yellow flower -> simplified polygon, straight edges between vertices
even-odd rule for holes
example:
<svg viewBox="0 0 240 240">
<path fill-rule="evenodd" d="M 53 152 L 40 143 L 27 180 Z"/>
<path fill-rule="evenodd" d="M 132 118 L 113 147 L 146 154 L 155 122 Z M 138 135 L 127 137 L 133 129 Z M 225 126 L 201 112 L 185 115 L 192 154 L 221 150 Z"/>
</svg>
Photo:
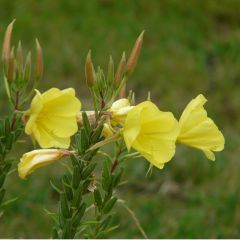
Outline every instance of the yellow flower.
<svg viewBox="0 0 240 240">
<path fill-rule="evenodd" d="M 62 157 L 70 155 L 70 153 L 68 150 L 52 149 L 41 149 L 39 150 L 34 150 L 30 152 L 24 154 L 20 160 L 20 164 L 19 162 L 18 167 L 19 176 L 24 179 L 25 177 L 37 169 L 55 162 L 61 159 Z"/>
<path fill-rule="evenodd" d="M 211 151 L 220 151 L 224 149 L 224 145 L 225 141 L 223 135 L 213 121 L 213 120 L 208 117 L 206 111 L 203 106 L 207 100 L 201 93 L 194 99 L 189 103 L 183 112 L 179 121 L 180 131 L 178 138 L 178 142 L 203 151 L 208 159 L 215 160 L 215 154 Z"/>
<path fill-rule="evenodd" d="M 123 130 L 123 135 L 128 151 L 131 147 L 135 149 L 150 162 L 154 165 L 159 168 L 163 168 L 165 163 L 171 160 L 175 153 L 175 144 L 178 133 L 178 123 L 171 112 L 163 112 L 158 109 L 156 105 L 149 101 L 144 102 L 136 106 L 128 113 Z"/>
<path fill-rule="evenodd" d="M 25 133 L 32 136 L 39 144 L 43 148 L 59 147 L 60 148 L 68 148 L 70 144 L 70 137 L 77 132 L 78 128 L 77 121 L 77 115 L 80 110 L 81 106 L 80 102 L 75 96 L 75 89 L 69 88 L 64 90 L 60 90 L 56 88 L 52 88 L 42 94 L 36 90 L 36 94 L 32 101 L 30 109 L 26 112 L 25 117 L 27 121 L 25 128 Z"/>
<path fill-rule="evenodd" d="M 110 125 L 106 123 L 104 123 L 104 126 L 102 131 L 102 135 L 106 138 L 112 137 L 114 135 L 113 130 L 112 130 Z"/>
<path fill-rule="evenodd" d="M 114 125 L 120 124 L 123 125 L 125 121 L 127 114 L 133 107 L 134 106 L 130 106 L 130 103 L 128 99 L 122 98 L 124 99 L 120 99 L 114 102 L 109 110 L 109 111 L 111 115 L 111 123 Z"/>
</svg>

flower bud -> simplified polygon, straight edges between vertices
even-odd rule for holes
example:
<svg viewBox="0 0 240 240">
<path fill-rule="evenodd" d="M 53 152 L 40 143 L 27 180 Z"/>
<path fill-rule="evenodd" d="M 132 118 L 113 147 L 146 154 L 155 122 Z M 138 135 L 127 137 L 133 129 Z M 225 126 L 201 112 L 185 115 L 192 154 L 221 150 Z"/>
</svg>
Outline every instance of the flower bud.
<svg viewBox="0 0 240 240">
<path fill-rule="evenodd" d="M 26 59 L 24 70 L 23 77 L 24 81 L 29 81 L 31 77 L 31 52 L 29 52 Z"/>
<path fill-rule="evenodd" d="M 108 66 L 108 82 L 110 83 L 114 82 L 114 62 L 112 56 L 110 56 Z"/>
<path fill-rule="evenodd" d="M 85 66 L 85 74 L 87 86 L 90 88 L 93 87 L 95 78 L 95 73 L 94 68 L 91 57 L 91 51 L 89 51 L 89 52 L 86 59 Z"/>
<path fill-rule="evenodd" d="M 126 83 L 124 83 L 119 92 L 119 98 L 125 98 L 126 96 Z"/>
<path fill-rule="evenodd" d="M 36 39 L 36 70 L 35 75 L 36 73 L 36 79 L 38 80 L 42 78 L 43 72 L 43 58 L 42 49 L 39 43 L 38 39 Z"/>
<path fill-rule="evenodd" d="M 114 125 L 121 124 L 123 125 L 125 121 L 126 117 L 128 113 L 133 107 L 134 106 L 130 106 L 130 103 L 128 99 L 122 98 L 124 99 L 120 99 L 114 102 L 109 110 L 111 117 L 111 123 Z"/>
<path fill-rule="evenodd" d="M 18 72 L 22 73 L 23 69 L 23 60 L 24 62 L 23 57 L 23 52 L 21 42 L 20 40 L 18 43 L 18 45 L 16 53 L 16 58 L 18 70 Z"/>
<path fill-rule="evenodd" d="M 133 48 L 128 59 L 127 65 L 126 68 L 126 74 L 129 75 L 133 72 L 138 60 L 141 50 L 143 41 L 143 38 L 144 30 L 137 39 Z"/>
<path fill-rule="evenodd" d="M 7 76 L 7 81 L 10 82 L 12 82 L 14 78 L 15 68 L 15 59 L 14 52 L 14 48 L 12 48 L 8 62 L 7 74 L 6 78 Z"/>
<path fill-rule="evenodd" d="M 126 59 L 125 52 L 123 52 L 123 54 L 118 66 L 115 78 L 115 83 L 116 87 L 119 86 L 120 83 L 122 79 L 125 68 L 126 63 Z"/>
<path fill-rule="evenodd" d="M 102 135 L 106 138 L 108 138 L 114 135 L 114 134 L 109 125 L 110 124 L 104 123 L 104 126 L 102 131 Z"/>
<path fill-rule="evenodd" d="M 20 178 L 24 179 L 27 175 L 32 173 L 33 172 L 37 169 L 42 167 L 53 163 L 61 159 L 65 156 L 69 156 L 70 154 L 71 153 L 67 150 L 63 149 L 42 149 L 38 150 L 34 150 L 30 152 L 24 154 L 20 160 L 20 162 L 18 165 L 18 170 Z"/>
<path fill-rule="evenodd" d="M 5 34 L 3 43 L 2 54 L 2 61 L 8 61 L 10 57 L 11 41 L 13 25 L 15 21 L 15 18 L 8 26 L 6 31 Z"/>
</svg>

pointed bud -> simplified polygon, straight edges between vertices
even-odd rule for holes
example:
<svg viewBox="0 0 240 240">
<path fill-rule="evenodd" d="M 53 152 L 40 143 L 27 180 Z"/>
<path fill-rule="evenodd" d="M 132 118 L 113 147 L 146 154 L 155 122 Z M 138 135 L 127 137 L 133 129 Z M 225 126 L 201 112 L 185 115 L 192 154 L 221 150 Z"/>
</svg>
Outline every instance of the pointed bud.
<svg viewBox="0 0 240 240">
<path fill-rule="evenodd" d="M 29 52 L 27 56 L 25 65 L 24 70 L 24 75 L 23 77 L 24 81 L 29 81 L 31 77 L 31 52 Z"/>
<path fill-rule="evenodd" d="M 120 86 L 119 85 L 122 79 L 125 68 L 126 63 L 126 59 L 125 52 L 123 52 L 122 57 L 119 63 L 116 74 L 115 79 L 116 86 Z"/>
<path fill-rule="evenodd" d="M 141 50 L 143 41 L 143 38 L 144 30 L 137 39 L 134 46 L 128 59 L 127 65 L 126 68 L 126 74 L 129 75 L 133 72 L 138 60 Z"/>
<path fill-rule="evenodd" d="M 121 98 L 125 98 L 126 96 L 126 83 L 125 83 L 120 90 L 119 95 L 120 100 Z"/>
<path fill-rule="evenodd" d="M 36 70 L 35 74 L 37 75 L 35 75 L 37 80 L 41 79 L 43 75 L 44 66 L 43 65 L 43 56 L 42 49 L 39 43 L 38 39 L 36 39 Z"/>
<path fill-rule="evenodd" d="M 23 60 L 24 62 L 23 57 L 23 52 L 21 42 L 20 40 L 18 43 L 17 51 L 16 52 L 16 56 L 17 64 L 19 72 L 22 72 L 23 70 Z"/>
<path fill-rule="evenodd" d="M 7 61 L 9 60 L 10 56 L 11 41 L 13 25 L 15 21 L 15 18 L 8 26 L 6 31 L 5 34 L 3 43 L 2 54 L 2 61 L 6 60 Z"/>
<path fill-rule="evenodd" d="M 112 56 L 110 56 L 108 66 L 108 82 L 110 83 L 114 82 L 114 62 Z"/>
<path fill-rule="evenodd" d="M 87 86 L 90 88 L 93 87 L 95 78 L 95 73 L 94 68 L 91 57 L 91 51 L 89 51 L 89 52 L 86 59 L 85 66 L 85 74 Z"/>
<path fill-rule="evenodd" d="M 14 78 L 15 66 L 15 61 L 14 50 L 14 46 L 11 51 L 10 56 L 8 62 L 7 76 L 7 80 L 8 82 L 12 82 Z"/>
</svg>

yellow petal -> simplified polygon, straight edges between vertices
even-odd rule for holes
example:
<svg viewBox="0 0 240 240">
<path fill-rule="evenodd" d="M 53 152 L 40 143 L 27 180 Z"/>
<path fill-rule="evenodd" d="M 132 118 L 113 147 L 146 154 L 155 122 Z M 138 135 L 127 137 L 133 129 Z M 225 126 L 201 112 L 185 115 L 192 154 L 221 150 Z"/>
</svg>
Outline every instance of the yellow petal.
<svg viewBox="0 0 240 240">
<path fill-rule="evenodd" d="M 133 143 L 136 139 L 141 129 L 141 124 L 140 119 L 142 108 L 143 107 L 136 106 L 129 112 L 126 118 L 125 124 L 123 130 L 123 135 L 128 151 L 131 148 Z"/>
<path fill-rule="evenodd" d="M 52 88 L 47 91 L 41 95 L 38 91 L 32 102 L 30 109 L 27 111 L 28 119 L 25 130 L 26 134 L 30 135 L 37 140 L 40 146 L 45 148 L 54 147 L 68 148 L 70 144 L 70 138 L 73 134 L 77 132 L 78 128 L 77 121 L 77 115 L 80 111 L 81 107 L 81 103 L 75 96 L 75 89 L 69 88 L 64 90 L 60 90 L 56 88 Z"/>
<path fill-rule="evenodd" d="M 150 162 L 155 166 L 161 169 L 165 163 L 171 160 L 175 153 L 175 144 L 177 136 L 179 132 L 178 123 L 171 112 L 163 112 L 158 109 L 156 105 L 148 101 L 147 101 L 140 104 L 135 107 L 128 113 L 123 131 L 124 140 L 128 148 L 132 147 L 135 149 Z"/>
<path fill-rule="evenodd" d="M 112 137 L 114 133 L 113 132 L 110 126 L 108 125 L 110 124 L 104 123 L 104 126 L 102 131 L 102 135 L 106 138 Z"/>
<path fill-rule="evenodd" d="M 54 135 L 58 136 L 59 137 L 69 137 L 76 133 L 78 129 L 77 120 L 76 122 L 76 117 L 56 117 L 53 115 L 51 115 L 53 116 L 46 120 L 48 121 L 43 121 L 41 122 L 42 126 L 43 126 Z"/>
<path fill-rule="evenodd" d="M 34 90 L 36 91 L 36 94 L 31 103 L 31 109 L 30 107 L 31 114 L 38 114 L 41 110 L 43 106 L 43 99 L 41 94 L 38 90 Z"/>
<path fill-rule="evenodd" d="M 125 121 L 126 117 L 128 113 L 133 107 L 134 106 L 130 106 L 130 103 L 128 99 L 122 98 L 124 99 L 120 99 L 114 102 L 109 110 L 109 112 L 111 116 L 111 121 L 112 125 L 119 125 L 117 124 L 123 125 Z"/>
<path fill-rule="evenodd" d="M 209 160 L 214 160 L 215 158 L 213 151 L 219 151 L 223 150 L 225 141 L 224 136 L 213 121 L 213 120 L 208 117 L 206 111 L 203 106 L 207 101 L 205 97 L 200 94 L 188 104 L 183 113 L 179 121 L 180 131 L 178 138 L 178 142 L 189 146 L 195 148 L 202 150 Z"/>
<path fill-rule="evenodd" d="M 33 136 L 39 144 L 41 148 L 48 148 L 53 147 L 64 148 L 68 148 L 70 144 L 70 137 L 59 137 L 53 134 L 50 129 L 45 128 L 45 126 L 39 124 L 33 128 Z"/>
<path fill-rule="evenodd" d="M 19 176 L 24 179 L 27 175 L 31 173 L 37 169 L 55 162 L 59 160 L 64 156 L 70 155 L 69 154 L 69 152 L 65 150 L 53 149 L 43 149 L 39 150 L 35 150 L 24 154 L 20 160 L 20 164 L 19 162 L 18 167 Z"/>
<path fill-rule="evenodd" d="M 120 99 L 114 102 L 111 107 L 111 110 L 116 111 L 121 109 L 122 108 L 130 106 L 130 103 L 128 99 L 124 98 Z"/>
<path fill-rule="evenodd" d="M 79 100 L 74 96 L 67 91 L 67 92 L 62 91 L 64 92 L 54 98 L 53 99 L 52 97 L 50 101 L 48 96 L 48 101 L 44 103 L 43 115 L 44 114 L 46 114 L 51 113 L 52 115 L 61 117 L 64 116 L 74 116 L 76 117 L 81 108 L 81 104 Z M 43 99 L 45 102 L 45 98 L 43 94 Z"/>
</svg>

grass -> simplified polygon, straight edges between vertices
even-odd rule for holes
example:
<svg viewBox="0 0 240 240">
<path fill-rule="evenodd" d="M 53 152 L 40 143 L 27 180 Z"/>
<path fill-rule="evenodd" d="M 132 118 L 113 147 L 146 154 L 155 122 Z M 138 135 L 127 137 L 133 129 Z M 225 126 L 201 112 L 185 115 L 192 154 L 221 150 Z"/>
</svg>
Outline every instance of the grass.
<svg viewBox="0 0 240 240">
<path fill-rule="evenodd" d="M 175 159 L 162 171 L 154 170 L 152 178 L 145 178 L 147 163 L 143 160 L 128 161 L 125 177 L 129 182 L 121 187 L 118 193 L 135 212 L 147 234 L 151 238 L 239 238 L 240 234 L 239 183 L 240 185 L 239 169 L 240 139 L 237 133 L 240 129 L 239 111 L 240 107 L 240 87 L 238 83 L 240 76 L 240 47 L 239 12 L 240 2 L 235 0 L 189 1 L 185 3 L 176 0 L 150 1 L 144 0 L 122 1 L 104 0 L 82 1 L 24 1 L 26 2 L 0 0 L 0 33 L 2 37 L 6 26 L 13 18 L 17 18 L 14 33 L 14 40 L 22 39 L 24 47 L 33 48 L 34 38 L 38 37 L 44 49 L 45 77 L 40 87 L 42 91 L 52 86 L 65 87 L 74 86 L 84 105 L 89 105 L 89 96 L 84 83 L 84 60 L 87 52 L 91 48 L 96 65 L 106 66 L 110 53 L 118 61 L 123 50 L 128 54 L 135 39 L 142 30 L 146 30 L 143 51 L 135 73 L 129 81 L 129 88 L 136 91 L 138 101 L 144 100 L 149 89 L 152 94 L 152 99 L 164 110 L 172 110 L 178 117 L 188 101 L 201 92 L 208 98 L 207 109 L 227 137 L 225 151 L 217 155 L 217 159 L 214 163 L 207 161 L 200 152 L 179 146 Z M 0 237 L 5 238 L 40 238 L 49 237 L 51 220 L 45 214 L 43 207 L 53 208 L 57 199 L 49 184 L 50 176 L 58 176 L 62 169 L 59 163 L 34 173 L 27 181 L 20 181 L 16 172 L 8 179 L 8 198 L 16 196 L 20 198 L 8 208 L 0 224 Z M 132 220 L 122 208 L 118 205 L 114 222 L 120 222 L 120 227 L 109 235 L 114 238 L 137 238 L 141 237 Z M 0 107 L 4 112 L 6 108 L 4 103 L 5 95 L 3 85 L 0 87 Z M 15 146 L 19 157 L 24 151 L 32 149 L 28 144 Z"/>
</svg>

